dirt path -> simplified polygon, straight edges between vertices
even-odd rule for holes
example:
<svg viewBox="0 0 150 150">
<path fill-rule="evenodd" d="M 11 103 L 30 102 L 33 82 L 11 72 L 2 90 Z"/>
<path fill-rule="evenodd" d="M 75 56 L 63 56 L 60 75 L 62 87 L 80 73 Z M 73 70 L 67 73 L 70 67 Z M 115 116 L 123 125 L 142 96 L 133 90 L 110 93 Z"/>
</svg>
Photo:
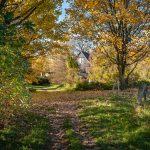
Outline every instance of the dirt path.
<svg viewBox="0 0 150 150">
<path fill-rule="evenodd" d="M 49 134 L 51 139 L 51 143 L 49 149 L 56 150 L 69 150 L 69 145 L 67 139 L 66 141 L 66 137 L 65 132 L 63 127 L 64 121 L 68 117 L 71 121 L 73 125 L 73 127 L 77 135 L 81 142 L 81 144 L 86 145 L 86 149 L 89 150 L 95 150 L 98 148 L 94 148 L 95 144 L 95 142 L 93 138 L 88 135 L 88 133 L 86 129 L 80 122 L 78 115 L 78 110 L 79 102 L 84 99 L 88 99 L 97 97 L 102 95 L 102 92 L 98 91 L 89 91 L 83 92 L 79 91 L 81 92 L 52 92 L 54 93 L 42 92 L 34 93 L 33 95 L 33 99 L 34 103 L 41 103 L 44 109 L 45 107 L 43 106 L 50 107 L 51 107 L 55 109 L 55 113 L 50 114 L 49 117 L 51 128 L 51 130 Z"/>
<path fill-rule="evenodd" d="M 56 114 L 53 115 L 51 119 L 51 125 L 52 129 L 51 131 L 52 143 L 51 148 L 54 150 L 68 150 L 68 143 L 66 139 L 65 132 L 63 126 L 65 119 L 70 118 L 71 120 L 71 121 L 75 123 L 77 119 L 77 115 L 76 113 L 78 102 L 74 101 L 64 101 L 58 102 L 60 101 L 56 101 L 52 103 L 54 108 L 56 108 Z"/>
</svg>

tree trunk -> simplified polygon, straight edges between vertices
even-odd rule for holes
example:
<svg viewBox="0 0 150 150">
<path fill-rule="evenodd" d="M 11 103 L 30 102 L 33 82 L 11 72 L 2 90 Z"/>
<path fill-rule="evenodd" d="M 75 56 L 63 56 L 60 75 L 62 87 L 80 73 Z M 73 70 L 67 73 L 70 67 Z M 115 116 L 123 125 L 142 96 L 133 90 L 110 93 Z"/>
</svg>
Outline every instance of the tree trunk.
<svg viewBox="0 0 150 150">
<path fill-rule="evenodd" d="M 122 75 L 119 77 L 120 89 L 123 90 L 127 87 L 125 77 Z"/>
<path fill-rule="evenodd" d="M 119 82 L 120 86 L 120 90 L 122 90 L 126 89 L 127 85 L 125 74 L 125 67 L 123 66 L 118 66 Z"/>
</svg>

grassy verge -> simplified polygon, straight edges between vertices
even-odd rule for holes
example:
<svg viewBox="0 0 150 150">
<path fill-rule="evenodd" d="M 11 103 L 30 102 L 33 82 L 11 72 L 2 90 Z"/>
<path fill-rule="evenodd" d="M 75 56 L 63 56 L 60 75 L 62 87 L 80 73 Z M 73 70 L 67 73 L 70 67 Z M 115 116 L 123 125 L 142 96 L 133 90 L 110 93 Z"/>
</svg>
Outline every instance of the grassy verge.
<svg viewBox="0 0 150 150">
<path fill-rule="evenodd" d="M 38 85 L 28 85 L 29 90 L 34 91 L 47 90 L 55 90 L 61 87 L 63 87 L 63 85 L 55 84 L 51 85 L 40 85 L 42 86 Z"/>
<path fill-rule="evenodd" d="M 28 87 L 31 92 L 40 91 L 44 91 L 42 90 L 50 92 L 59 91 L 67 91 L 74 90 L 75 89 L 75 85 L 71 85 L 65 84 L 67 85 L 63 84 L 55 84 L 57 85 L 53 84 L 55 85 L 40 86 L 36 85 L 29 85 Z"/>
<path fill-rule="evenodd" d="M 114 150 L 118 149 L 125 150 L 146 150 L 150 149 L 150 107 L 147 103 L 141 108 L 139 108 L 135 109 L 135 102 L 134 98 L 115 96 L 108 96 L 106 97 L 101 97 L 97 99 L 84 101 L 81 104 L 81 108 L 80 117 L 82 121 L 87 127 L 88 130 L 93 137 L 97 139 L 97 145 L 98 145 L 100 149 L 109 150 Z"/>
<path fill-rule="evenodd" d="M 13 122 L 13 125 L 10 125 L 9 127 L 2 130 L 0 130 L 0 149 L 3 150 L 45 150 L 49 139 L 48 140 L 49 123 L 48 119 L 45 117 L 33 112 L 27 111 L 23 111 L 25 112 L 19 112 L 19 115 L 15 116 L 15 118 Z"/>
<path fill-rule="evenodd" d="M 70 150 L 84 150 L 84 148 L 81 144 L 79 139 L 78 139 L 74 130 L 73 129 L 72 124 L 70 119 L 66 119 L 64 122 L 64 128 L 66 133 L 67 139 L 70 145 Z"/>
</svg>

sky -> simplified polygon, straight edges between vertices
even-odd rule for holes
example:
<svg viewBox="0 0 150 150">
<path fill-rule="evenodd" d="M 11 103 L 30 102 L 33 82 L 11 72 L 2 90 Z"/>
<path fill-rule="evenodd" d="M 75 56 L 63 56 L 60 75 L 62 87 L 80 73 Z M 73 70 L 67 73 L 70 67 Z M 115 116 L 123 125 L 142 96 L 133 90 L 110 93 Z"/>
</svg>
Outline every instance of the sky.
<svg viewBox="0 0 150 150">
<path fill-rule="evenodd" d="M 62 14 L 59 18 L 60 21 L 64 19 L 65 17 L 65 13 L 66 15 L 65 9 L 69 7 L 69 4 L 65 1 L 67 0 L 64 0 L 62 7 Z"/>
</svg>

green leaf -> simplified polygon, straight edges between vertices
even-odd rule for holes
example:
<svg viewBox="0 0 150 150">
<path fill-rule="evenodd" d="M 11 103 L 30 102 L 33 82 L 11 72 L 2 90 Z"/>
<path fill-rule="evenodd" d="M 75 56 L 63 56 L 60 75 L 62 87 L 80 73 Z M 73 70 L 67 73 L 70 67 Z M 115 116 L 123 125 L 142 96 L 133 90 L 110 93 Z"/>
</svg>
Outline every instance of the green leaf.
<svg viewBox="0 0 150 150">
<path fill-rule="evenodd" d="M 28 21 L 24 23 L 25 28 L 26 28 L 31 31 L 32 31 L 36 30 L 34 29 L 35 25 L 30 21 Z"/>
<path fill-rule="evenodd" d="M 14 17 L 14 14 L 11 12 L 6 12 L 6 15 L 5 13 L 4 18 L 6 22 L 10 22 Z"/>
</svg>

